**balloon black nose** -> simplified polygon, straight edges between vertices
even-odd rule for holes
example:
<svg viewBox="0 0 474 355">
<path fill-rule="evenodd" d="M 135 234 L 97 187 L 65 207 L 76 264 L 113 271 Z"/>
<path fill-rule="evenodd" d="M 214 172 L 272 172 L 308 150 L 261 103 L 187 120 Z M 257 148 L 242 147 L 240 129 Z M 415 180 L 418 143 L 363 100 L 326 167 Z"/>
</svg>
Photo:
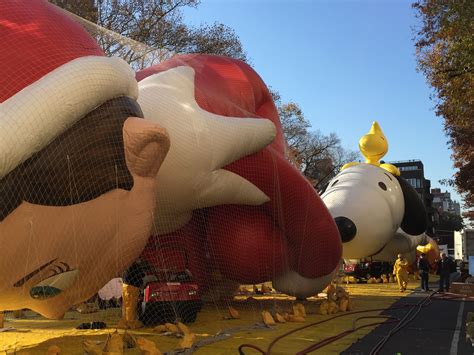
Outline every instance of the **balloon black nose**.
<svg viewBox="0 0 474 355">
<path fill-rule="evenodd" d="M 353 221 L 348 218 L 344 217 L 336 217 L 335 220 L 337 226 L 340 233 L 342 242 L 346 243 L 350 241 L 356 236 L 357 230 L 357 229 Z"/>
</svg>

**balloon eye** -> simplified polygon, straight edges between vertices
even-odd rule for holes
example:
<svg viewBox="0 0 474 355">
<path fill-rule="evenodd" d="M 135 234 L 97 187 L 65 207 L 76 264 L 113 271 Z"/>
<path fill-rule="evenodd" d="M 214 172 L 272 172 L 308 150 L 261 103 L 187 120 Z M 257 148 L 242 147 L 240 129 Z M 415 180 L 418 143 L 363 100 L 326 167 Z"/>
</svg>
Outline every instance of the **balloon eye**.
<svg viewBox="0 0 474 355">
<path fill-rule="evenodd" d="M 56 296 L 71 286 L 76 280 L 79 273 L 78 269 L 74 270 L 62 271 L 63 268 L 57 267 L 61 269 L 61 273 L 53 269 L 55 273 L 54 275 L 42 281 L 31 288 L 30 292 L 30 296 L 35 299 L 40 300 L 48 299 Z M 70 267 L 66 264 L 67 268 Z"/>
<path fill-rule="evenodd" d="M 387 190 L 387 186 L 382 182 L 379 182 L 378 184 L 381 189 L 385 191 Z"/>
<path fill-rule="evenodd" d="M 53 286 L 34 286 L 30 291 L 30 296 L 35 299 L 42 300 L 57 296 L 59 294 L 63 291 Z"/>
<path fill-rule="evenodd" d="M 333 182 L 331 186 L 335 186 L 338 182 L 340 180 L 337 180 Z"/>
</svg>

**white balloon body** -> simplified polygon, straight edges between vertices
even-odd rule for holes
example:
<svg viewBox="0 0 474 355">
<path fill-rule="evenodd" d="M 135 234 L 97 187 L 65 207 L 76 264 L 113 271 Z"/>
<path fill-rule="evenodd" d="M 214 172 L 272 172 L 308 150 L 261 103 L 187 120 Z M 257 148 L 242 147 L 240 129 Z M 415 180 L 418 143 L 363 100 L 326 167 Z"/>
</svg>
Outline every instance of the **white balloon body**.
<svg viewBox="0 0 474 355">
<path fill-rule="evenodd" d="M 372 259 L 378 261 L 385 261 L 390 262 L 396 260 L 398 254 L 402 254 L 408 262 L 414 262 L 416 259 L 416 247 L 419 245 L 426 245 L 429 241 L 429 237 L 424 233 L 415 236 L 406 233 L 401 229 L 399 228 L 393 237 L 385 247 L 378 253 L 373 256 Z"/>
<path fill-rule="evenodd" d="M 403 217 L 405 207 L 403 193 L 399 183 L 395 177 L 385 170 L 376 166 L 362 163 L 345 169 L 332 179 L 325 192 L 321 196 L 333 217 L 346 217 L 354 223 L 357 231 L 353 239 L 343 244 L 343 259 L 359 259 L 372 256 L 382 251 L 392 239 L 399 228 Z"/>
</svg>

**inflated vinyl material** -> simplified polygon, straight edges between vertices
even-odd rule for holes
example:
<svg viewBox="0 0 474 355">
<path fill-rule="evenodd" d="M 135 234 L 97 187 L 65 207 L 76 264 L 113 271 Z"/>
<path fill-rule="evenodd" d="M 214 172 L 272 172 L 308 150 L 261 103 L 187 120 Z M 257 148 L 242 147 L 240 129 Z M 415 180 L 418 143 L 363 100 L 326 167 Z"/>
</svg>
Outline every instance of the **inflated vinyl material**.
<svg viewBox="0 0 474 355">
<path fill-rule="evenodd" d="M 224 279 L 240 283 L 255 283 L 271 280 L 280 291 L 303 297 L 317 293 L 325 286 L 338 265 L 341 254 L 341 243 L 335 223 L 315 190 L 285 155 L 285 144 L 276 108 L 264 82 L 247 64 L 229 58 L 205 55 L 187 55 L 177 57 L 137 73 L 139 84 L 139 102 L 146 118 L 157 122 L 168 130 L 172 141 L 170 153 L 158 175 L 157 215 L 154 234 L 157 239 L 171 237 L 178 249 L 184 248 L 194 267 L 191 271 L 204 287 L 211 289 L 219 283 L 212 277 L 218 272 Z M 168 218 L 168 213 L 173 213 L 176 218 Z"/>
<path fill-rule="evenodd" d="M 198 310 L 207 302 L 221 312 L 238 292 L 239 285 L 270 282 L 261 293 L 278 292 L 301 298 L 313 296 L 325 288 L 338 269 L 342 253 L 341 239 L 334 219 L 314 188 L 289 159 L 278 113 L 269 90 L 262 79 L 248 64 L 231 58 L 207 55 L 182 55 L 135 73 L 124 60 L 106 57 L 93 38 L 70 17 L 44 0 L 18 1 L 0 0 L 0 38 L 2 42 L 0 77 L 0 311 L 28 308 L 49 318 L 61 318 L 67 310 L 91 311 L 91 307 L 80 303 L 104 296 L 99 305 L 108 304 L 108 292 L 100 289 L 112 279 L 123 276 L 124 317 L 119 325 L 126 328 L 140 326 L 145 313 L 153 319 L 154 313 L 147 310 L 146 298 L 173 297 L 160 311 L 173 320 L 194 321 Z"/>
<path fill-rule="evenodd" d="M 39 0 L 23 1 L 4 0 L 0 2 L 0 39 L 2 46 L 0 57 L 0 256 L 0 311 L 29 308 L 51 318 L 60 318 L 70 307 L 90 298 L 111 279 L 119 275 L 139 256 L 149 237 L 155 203 L 156 174 L 169 148 L 169 139 L 165 130 L 155 123 L 145 120 L 137 103 L 138 87 L 133 72 L 127 63 L 118 58 L 108 58 L 82 27 L 47 2 Z"/>
</svg>

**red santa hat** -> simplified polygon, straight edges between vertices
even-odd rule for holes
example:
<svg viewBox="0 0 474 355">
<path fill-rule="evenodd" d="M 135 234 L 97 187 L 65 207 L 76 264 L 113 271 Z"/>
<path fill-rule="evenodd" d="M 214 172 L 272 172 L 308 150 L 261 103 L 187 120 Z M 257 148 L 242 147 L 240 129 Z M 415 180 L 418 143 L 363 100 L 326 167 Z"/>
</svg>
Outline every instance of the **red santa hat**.
<svg viewBox="0 0 474 355">
<path fill-rule="evenodd" d="M 98 45 L 80 25 L 66 15 L 59 9 L 43 0 L 1 0 L 0 5 L 0 41 L 2 47 L 0 57 L 0 179 L 6 175 L 31 156 L 42 149 L 58 136 L 91 111 L 109 99 L 126 96 L 136 99 L 138 94 L 137 85 L 133 72 L 127 63 L 120 59 L 105 57 Z"/>
</svg>

